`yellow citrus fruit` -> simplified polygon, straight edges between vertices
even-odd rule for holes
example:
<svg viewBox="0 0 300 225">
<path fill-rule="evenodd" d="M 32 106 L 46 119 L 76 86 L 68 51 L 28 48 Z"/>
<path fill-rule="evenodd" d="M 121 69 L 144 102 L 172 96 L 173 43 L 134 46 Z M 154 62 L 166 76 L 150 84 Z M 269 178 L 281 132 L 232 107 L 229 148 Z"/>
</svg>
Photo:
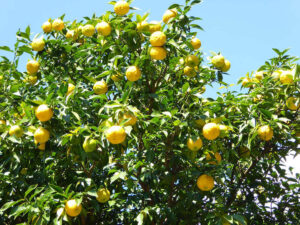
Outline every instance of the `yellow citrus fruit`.
<svg viewBox="0 0 300 225">
<path fill-rule="evenodd" d="M 214 55 L 211 61 L 214 67 L 219 68 L 220 68 L 224 67 L 225 61 L 225 60 L 224 56 L 220 55 L 216 55 L 215 57 Z"/>
<path fill-rule="evenodd" d="M 264 125 L 264 126 L 259 127 L 258 132 L 258 134 L 260 138 L 261 139 L 265 141 L 267 141 L 271 140 L 273 136 L 273 132 L 272 128 L 268 125 Z"/>
<path fill-rule="evenodd" d="M 129 11 L 130 8 L 128 2 L 124 1 L 125 0 L 121 0 L 117 2 L 114 6 L 114 10 L 117 15 L 121 16 L 126 15 Z"/>
<path fill-rule="evenodd" d="M 297 99 L 294 97 L 289 97 L 286 102 L 287 107 L 291 110 L 296 111 L 300 106 L 299 101 L 298 99 L 298 103 L 296 106 Z"/>
<path fill-rule="evenodd" d="M 68 83 L 68 89 L 66 95 L 68 95 L 72 94 L 75 88 L 75 85 L 71 84 L 73 83 Z"/>
<path fill-rule="evenodd" d="M 36 84 L 38 78 L 37 77 L 37 76 L 32 75 L 34 76 L 29 75 L 31 76 L 26 77 L 25 81 L 31 84 L 32 85 Z"/>
<path fill-rule="evenodd" d="M 111 28 L 110 24 L 104 21 L 101 22 L 96 25 L 96 29 L 98 33 L 104 36 L 106 36 L 110 35 L 112 29 Z"/>
<path fill-rule="evenodd" d="M 27 72 L 29 75 L 36 74 L 38 72 L 40 65 L 38 61 L 34 60 L 31 60 L 27 62 L 26 66 Z"/>
<path fill-rule="evenodd" d="M 197 180 L 197 184 L 198 188 L 202 191 L 209 191 L 213 189 L 214 185 L 214 180 L 211 176 L 204 174 L 200 176 L 199 176 Z"/>
<path fill-rule="evenodd" d="M 264 76 L 264 72 L 262 71 L 257 72 L 255 74 L 255 78 L 259 80 L 262 80 Z"/>
<path fill-rule="evenodd" d="M 160 31 L 155 31 L 157 32 L 152 33 L 150 37 L 150 41 L 151 45 L 155 47 L 159 47 L 163 46 L 166 42 L 167 38 L 165 34 L 164 33 Z"/>
<path fill-rule="evenodd" d="M 222 138 L 227 136 L 228 134 L 228 130 L 229 130 L 227 126 L 225 125 L 220 124 L 219 126 L 220 130 L 220 137 Z"/>
<path fill-rule="evenodd" d="M 197 119 L 199 120 L 195 120 L 196 125 L 198 128 L 202 128 L 205 124 L 205 120 L 201 119 Z"/>
<path fill-rule="evenodd" d="M 149 24 L 149 30 L 152 34 L 153 33 L 157 31 L 161 31 L 162 27 L 160 22 L 156 21 L 151 21 Z"/>
<path fill-rule="evenodd" d="M 175 9 L 168 9 L 163 15 L 163 21 L 164 23 L 168 23 L 170 19 L 176 17 L 177 13 L 177 10 Z"/>
<path fill-rule="evenodd" d="M 48 33 L 52 31 L 52 26 L 51 22 L 47 21 L 43 23 L 42 28 L 45 33 Z"/>
<path fill-rule="evenodd" d="M 139 22 L 137 25 L 137 30 L 141 32 L 145 31 L 149 31 L 149 23 L 145 21 L 141 21 L 143 22 Z"/>
<path fill-rule="evenodd" d="M 193 55 L 188 55 L 185 60 L 186 65 L 192 67 L 198 66 L 200 61 L 199 62 L 199 58 L 197 56 Z"/>
<path fill-rule="evenodd" d="M 251 80 L 249 77 L 245 77 L 242 81 L 242 86 L 245 87 L 249 87 L 252 85 L 248 84 L 252 81 Z"/>
<path fill-rule="evenodd" d="M 40 39 L 34 39 L 31 44 L 33 50 L 36 51 L 42 51 L 44 49 L 45 45 L 45 40 L 44 42 L 43 38 L 38 38 Z"/>
<path fill-rule="evenodd" d="M 244 146 L 241 146 L 239 149 L 239 153 L 240 157 L 245 158 L 251 157 L 250 156 L 251 154 L 250 149 Z"/>
<path fill-rule="evenodd" d="M 93 25 L 89 24 L 88 24 L 84 26 L 83 26 L 82 30 L 82 34 L 88 37 L 94 36 L 93 35 L 95 32 L 95 27 Z"/>
<path fill-rule="evenodd" d="M 214 159 L 215 161 L 213 161 L 211 156 L 208 152 L 206 155 L 206 160 L 210 162 L 207 163 L 214 165 L 216 165 L 220 163 L 222 159 L 221 155 L 217 152 L 215 153 L 214 154 Z M 215 162 L 216 160 L 218 162 Z"/>
<path fill-rule="evenodd" d="M 64 22 L 60 19 L 55 19 L 52 24 L 52 28 L 56 31 L 60 31 L 64 29 Z"/>
<path fill-rule="evenodd" d="M 141 76 L 141 72 L 139 68 L 136 66 L 130 66 L 126 71 L 126 76 L 128 80 L 133 82 L 139 80 Z"/>
<path fill-rule="evenodd" d="M 193 77 L 197 75 L 195 70 L 193 70 L 195 69 L 189 66 L 185 66 L 184 69 L 184 71 L 183 71 L 185 75 L 187 75 L 189 77 Z"/>
<path fill-rule="evenodd" d="M 42 127 L 40 127 L 35 131 L 34 135 L 34 139 L 39 143 L 45 143 L 49 140 L 50 136 L 50 132 L 46 129 Z"/>
<path fill-rule="evenodd" d="M 35 114 L 38 119 L 42 122 L 45 122 L 51 119 L 53 115 L 53 110 L 46 105 L 47 104 L 43 104 L 41 105 L 35 110 Z"/>
<path fill-rule="evenodd" d="M 81 204 L 77 204 L 75 200 L 74 199 L 66 201 L 65 210 L 67 214 L 68 215 L 72 217 L 74 217 L 78 216 L 81 212 L 82 208 Z"/>
<path fill-rule="evenodd" d="M 46 143 L 40 143 L 36 142 L 36 145 L 39 145 L 37 146 L 39 150 L 45 150 Z"/>
<path fill-rule="evenodd" d="M 9 131 L 9 135 L 11 136 L 15 135 L 18 139 L 19 138 L 23 135 L 24 132 L 22 128 L 18 125 L 14 125 L 10 127 Z"/>
<path fill-rule="evenodd" d="M 96 95 L 97 94 L 104 94 L 108 91 L 108 87 L 106 82 L 103 79 L 102 81 L 98 81 L 94 84 L 93 89 Z"/>
<path fill-rule="evenodd" d="M 167 54 L 167 52 L 165 48 L 163 47 L 151 47 L 150 52 L 151 59 L 156 60 L 162 60 L 166 58 Z"/>
<path fill-rule="evenodd" d="M 231 64 L 229 60 L 225 59 L 223 67 L 220 68 L 222 72 L 226 72 L 230 70 L 231 66 Z"/>
<path fill-rule="evenodd" d="M 93 139 L 91 139 L 87 137 L 84 142 L 83 144 L 83 148 L 85 152 L 92 152 L 96 150 L 97 146 L 97 140 Z"/>
<path fill-rule="evenodd" d="M 111 76 L 111 79 L 116 82 L 118 82 L 124 77 L 120 74 L 115 74 Z"/>
<path fill-rule="evenodd" d="M 195 50 L 200 48 L 201 46 L 201 42 L 198 38 L 194 37 L 193 37 L 191 41 L 191 44 Z"/>
<path fill-rule="evenodd" d="M 280 78 L 280 82 L 283 84 L 292 84 L 293 82 L 293 76 L 292 71 L 285 71 L 281 73 Z"/>
<path fill-rule="evenodd" d="M 110 198 L 110 192 L 109 190 L 105 188 L 102 188 L 98 190 L 97 193 L 97 198 L 96 198 L 98 202 L 103 203 L 107 202 Z"/>
<path fill-rule="evenodd" d="M 218 125 L 215 123 L 208 123 L 204 125 L 203 130 L 203 135 L 206 139 L 211 140 L 213 140 L 217 138 L 220 134 L 220 129 L 219 125 Z"/>
<path fill-rule="evenodd" d="M 128 118 L 128 121 L 123 125 L 126 126 L 132 126 L 136 124 L 137 120 L 137 118 L 134 114 L 130 113 L 125 113 L 120 120 L 121 123 L 123 120 L 127 120 Z"/>
<path fill-rule="evenodd" d="M 115 144 L 119 144 L 123 142 L 126 138 L 126 134 L 124 129 L 120 126 L 111 126 L 106 132 L 106 137 L 110 143 Z"/>
<path fill-rule="evenodd" d="M 6 121 L 4 120 L 0 120 L 0 125 L 6 125 Z"/>
<path fill-rule="evenodd" d="M 271 76 L 273 77 L 271 78 L 278 80 L 279 79 L 281 74 L 282 74 L 283 71 L 281 70 L 276 70 L 278 71 L 274 71 Z"/>
<path fill-rule="evenodd" d="M 193 139 L 189 138 L 187 142 L 187 144 L 188 148 L 192 151 L 199 151 L 202 146 L 203 146 L 203 142 L 202 142 L 201 138 L 198 138 L 194 143 Z"/>
<path fill-rule="evenodd" d="M 28 168 L 22 168 L 20 172 L 20 174 L 24 175 L 28 174 L 27 173 Z"/>
<path fill-rule="evenodd" d="M 67 39 L 73 39 L 75 36 L 75 31 L 73 30 L 68 30 L 65 36 Z"/>
</svg>

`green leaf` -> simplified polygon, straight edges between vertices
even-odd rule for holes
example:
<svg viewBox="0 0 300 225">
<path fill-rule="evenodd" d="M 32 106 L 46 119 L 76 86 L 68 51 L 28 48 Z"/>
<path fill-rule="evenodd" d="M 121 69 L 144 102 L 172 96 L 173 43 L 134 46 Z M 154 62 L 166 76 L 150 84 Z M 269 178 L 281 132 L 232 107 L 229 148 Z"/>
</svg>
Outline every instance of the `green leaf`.
<svg viewBox="0 0 300 225">
<path fill-rule="evenodd" d="M 7 46 L 0 46 L 0 50 L 9 51 L 10 52 L 14 52 Z"/>
</svg>

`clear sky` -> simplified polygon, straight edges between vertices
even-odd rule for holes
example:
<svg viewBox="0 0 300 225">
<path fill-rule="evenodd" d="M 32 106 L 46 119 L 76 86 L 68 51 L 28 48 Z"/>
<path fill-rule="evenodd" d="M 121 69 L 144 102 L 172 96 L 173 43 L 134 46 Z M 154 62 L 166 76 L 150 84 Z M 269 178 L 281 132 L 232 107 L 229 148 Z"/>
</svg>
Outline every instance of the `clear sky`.
<svg viewBox="0 0 300 225">
<path fill-rule="evenodd" d="M 300 56 L 300 28 L 299 24 L 300 20 L 300 0 L 204 0 L 202 4 L 196 5 L 190 14 L 204 19 L 198 24 L 203 27 L 205 31 L 198 34 L 198 38 L 202 41 L 202 49 L 208 56 L 210 51 L 220 52 L 231 61 L 232 69 L 229 71 L 230 75 L 225 77 L 225 82 L 230 83 L 236 83 L 239 77 L 243 76 L 248 72 L 255 70 L 267 60 L 273 56 L 272 48 L 277 48 L 281 50 L 287 48 L 291 48 L 290 55 Z M 94 13 L 100 15 L 108 10 L 112 10 L 113 6 L 108 4 L 109 0 L 0 0 L 1 5 L 0 10 L 0 46 L 6 45 L 12 47 L 16 40 L 15 34 L 18 29 L 24 30 L 30 24 L 33 35 L 42 31 L 41 27 L 42 23 L 50 18 L 54 19 L 66 13 L 66 20 L 80 20 L 85 16 L 90 16 Z M 151 14 L 149 20 L 162 20 L 162 15 L 169 5 L 176 3 L 184 3 L 184 0 L 135 0 L 131 5 L 141 9 L 139 15 L 149 11 Z M 209 88 L 206 95 L 215 96 L 216 89 Z M 298 164 L 298 172 L 300 172 L 300 168 Z M 25 63 L 23 66 L 25 71 Z"/>
</svg>

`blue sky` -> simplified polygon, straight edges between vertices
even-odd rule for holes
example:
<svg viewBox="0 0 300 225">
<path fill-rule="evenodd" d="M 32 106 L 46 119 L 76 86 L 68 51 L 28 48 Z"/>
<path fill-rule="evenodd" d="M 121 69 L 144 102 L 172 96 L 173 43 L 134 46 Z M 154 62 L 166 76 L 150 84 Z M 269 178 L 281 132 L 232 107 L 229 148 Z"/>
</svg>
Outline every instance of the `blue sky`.
<svg viewBox="0 0 300 225">
<path fill-rule="evenodd" d="M 300 15 L 298 11 L 300 4 L 300 0 L 254 0 L 250 1 L 232 0 L 204 0 L 203 3 L 194 7 L 190 14 L 204 19 L 199 24 L 206 30 L 203 32 L 199 32 L 198 36 L 202 42 L 202 49 L 208 56 L 211 51 L 222 52 L 223 55 L 231 61 L 232 67 L 230 71 L 230 75 L 225 77 L 225 81 L 229 83 L 236 83 L 239 77 L 243 76 L 248 72 L 256 69 L 263 64 L 265 60 L 273 56 L 272 48 L 276 48 L 280 49 L 291 48 L 290 54 L 300 56 L 300 45 L 299 41 L 300 31 L 299 27 Z M 1 35 L 0 46 L 5 45 L 12 47 L 15 41 L 15 33 L 20 27 L 23 31 L 30 24 L 33 35 L 41 31 L 41 24 L 49 18 L 56 18 L 66 13 L 66 20 L 79 20 L 85 16 L 90 16 L 94 13 L 99 16 L 107 10 L 112 10 L 113 6 L 109 5 L 107 0 L 53 0 L 49 1 L 37 0 L 1 0 L 0 17 L 0 29 Z M 154 20 L 161 20 L 162 15 L 169 5 L 176 3 L 184 3 L 184 0 L 135 0 L 132 5 L 141 9 L 140 14 L 149 11 L 151 14 L 149 21 Z M 209 88 L 207 93 L 215 97 L 215 90 Z"/>
</svg>

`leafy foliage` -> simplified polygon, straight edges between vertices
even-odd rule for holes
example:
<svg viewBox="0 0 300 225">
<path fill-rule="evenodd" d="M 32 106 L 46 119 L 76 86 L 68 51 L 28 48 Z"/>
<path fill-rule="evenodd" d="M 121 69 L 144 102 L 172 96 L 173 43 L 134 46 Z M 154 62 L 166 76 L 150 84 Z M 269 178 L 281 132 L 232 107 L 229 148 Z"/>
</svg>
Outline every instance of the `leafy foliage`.
<svg viewBox="0 0 300 225">
<path fill-rule="evenodd" d="M 290 152 L 299 151 L 297 136 L 299 132 L 299 110 L 290 110 L 286 105 L 286 100 L 293 96 L 299 100 L 299 82 L 300 66 L 296 64 L 298 58 L 287 55 L 287 50 L 273 49 L 277 56 L 267 61 L 257 71 L 264 71 L 263 79 L 257 82 L 252 79 L 248 93 L 239 93 L 230 90 L 230 86 L 223 81 L 223 72 L 217 69 L 210 63 L 206 66 L 203 54 L 200 50 L 194 50 L 189 41 L 196 35 L 195 29 L 203 30 L 196 22 L 200 18 L 187 16 L 192 6 L 201 2 L 200 0 L 187 0 L 185 5 L 173 4 L 170 9 L 177 8 L 178 15 L 162 28 L 167 37 L 167 58 L 161 61 L 151 60 L 149 53 L 151 32 L 137 30 L 137 23 L 147 19 L 148 14 L 142 16 L 131 13 L 125 16 L 117 16 L 111 11 L 99 17 L 94 15 L 79 22 L 64 22 L 66 28 L 59 32 L 54 31 L 44 35 L 46 45 L 43 51 L 35 53 L 30 46 L 32 40 L 29 26 L 25 32 L 18 31 L 14 51 L 4 45 L 0 49 L 15 54 L 12 61 L 2 55 L 0 65 L 0 119 L 6 121 L 6 125 L 1 125 L 0 150 L 0 224 L 212 224 L 296 224 L 300 221 L 299 208 L 299 173 L 292 179 L 280 165 Z M 77 38 L 69 39 L 65 37 L 68 30 L 75 30 L 87 24 L 95 25 L 102 20 L 109 22 L 113 33 L 105 37 L 96 33 L 91 37 L 86 37 L 79 32 Z M 39 61 L 40 69 L 37 74 L 38 82 L 33 85 L 25 81 L 28 74 L 19 70 L 19 61 L 24 53 Z M 225 125 L 228 129 L 225 135 L 212 141 L 206 140 L 202 134 L 202 128 L 194 122 L 200 119 Z M 126 141 L 118 145 L 109 144 L 104 133 L 115 123 L 123 126 L 127 135 Z M 51 135 L 44 151 L 37 150 L 33 136 L 35 129 L 41 125 L 49 130 Z M 184 60 L 190 54 L 196 55 L 200 60 L 195 78 L 183 74 Z M 36 117 L 34 111 L 39 104 L 48 104 L 54 111 L 54 118 L 42 124 Z M 196 180 L 202 173 L 214 177 L 215 187 L 211 192 L 204 192 L 197 189 Z M 295 82 L 286 86 L 270 75 L 277 70 L 293 70 Z M 79 217 L 68 217 L 63 208 L 68 199 L 76 199 L 83 209 Z M 217 99 L 205 98 L 202 94 L 205 86 L 220 83 L 227 91 L 218 95 Z M 270 124 L 274 132 L 274 138 L 268 142 L 259 139 L 257 131 L 260 125 Z M 142 72 L 142 78 L 135 82 L 128 81 L 124 75 L 128 66 L 137 65 Z M 186 145 L 188 138 L 202 137 L 203 146 L 199 152 L 191 152 Z M 104 79 L 108 85 L 108 93 L 95 96 L 92 84 Z M 99 203 L 96 199 L 98 189 L 105 187 L 112 193 L 108 203 Z M 85 152 L 82 146 L 86 137 L 97 140 L 97 151 Z M 10 125 L 21 125 L 25 133 L 20 139 L 8 134 Z M 127 126 L 128 119 L 120 119 L 125 112 L 137 116 L 137 124 Z M 205 158 L 208 153 L 214 161 L 214 152 L 219 152 L 222 157 L 221 163 L 211 163 Z M 250 148 L 250 157 L 241 157 L 240 147 Z M 67 95 L 69 82 L 75 86 L 74 92 Z M 121 78 L 116 82 L 111 78 L 117 74 Z"/>
</svg>

